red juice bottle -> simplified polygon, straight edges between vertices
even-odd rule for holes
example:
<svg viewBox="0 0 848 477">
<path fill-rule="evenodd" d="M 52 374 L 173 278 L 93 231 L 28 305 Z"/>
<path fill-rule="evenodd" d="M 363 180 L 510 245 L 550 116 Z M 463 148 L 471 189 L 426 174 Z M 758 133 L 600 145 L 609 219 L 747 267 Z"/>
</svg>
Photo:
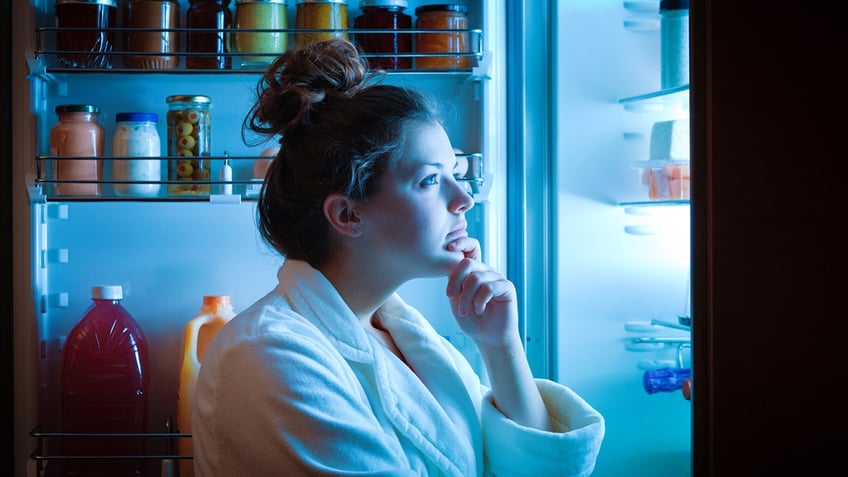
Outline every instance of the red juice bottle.
<svg viewBox="0 0 848 477">
<path fill-rule="evenodd" d="M 92 304 L 72 329 L 63 346 L 61 376 L 61 412 L 63 433 L 100 434 L 140 434 L 146 432 L 148 391 L 150 382 L 148 349 L 142 330 L 120 302 L 122 297 L 122 286 L 93 286 L 92 291 Z M 64 436 L 62 440 L 62 453 L 66 456 L 141 456 L 145 454 L 145 444 L 142 437 L 110 437 Z M 135 476 L 144 475 L 145 460 L 140 459 L 83 459 L 63 461 L 63 475 L 86 475 Z"/>
</svg>

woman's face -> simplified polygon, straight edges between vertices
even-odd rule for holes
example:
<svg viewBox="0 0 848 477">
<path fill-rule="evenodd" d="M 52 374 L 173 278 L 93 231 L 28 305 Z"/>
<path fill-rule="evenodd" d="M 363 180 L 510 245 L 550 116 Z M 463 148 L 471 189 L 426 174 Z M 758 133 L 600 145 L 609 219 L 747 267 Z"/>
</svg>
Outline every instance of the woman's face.
<svg viewBox="0 0 848 477">
<path fill-rule="evenodd" d="M 454 176 L 457 159 L 446 133 L 441 125 L 426 123 L 410 126 L 401 158 L 395 166 L 387 171 L 381 179 L 378 193 L 359 205 L 364 219 L 363 237 L 369 239 L 374 251 L 375 266 L 380 266 L 388 273 L 396 273 L 399 277 L 438 276 L 447 274 L 464 257 L 462 252 L 447 250 L 447 244 L 457 238 L 467 236 L 465 214 L 474 204 L 464 185 L 458 182 Z"/>
</svg>

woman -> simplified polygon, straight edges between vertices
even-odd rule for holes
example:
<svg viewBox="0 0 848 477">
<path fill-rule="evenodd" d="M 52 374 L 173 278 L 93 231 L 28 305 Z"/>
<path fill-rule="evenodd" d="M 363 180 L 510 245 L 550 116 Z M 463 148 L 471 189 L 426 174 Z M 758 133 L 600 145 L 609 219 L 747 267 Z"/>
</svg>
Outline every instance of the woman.
<svg viewBox="0 0 848 477">
<path fill-rule="evenodd" d="M 264 239 L 285 257 L 276 288 L 228 323 L 206 351 L 199 377 L 192 424 L 197 475 L 380 475 L 391 476 L 450 475 L 590 475 L 605 431 L 602 416 L 562 384 L 532 378 L 519 335 L 515 288 L 505 277 L 481 262 L 479 242 L 467 235 L 465 215 L 474 202 L 453 174 L 457 158 L 432 104 L 417 92 L 373 82 L 352 44 L 335 39 L 285 54 L 271 66 L 258 85 L 258 100 L 245 120 L 245 127 L 262 134 L 282 136 L 281 150 L 269 168 L 258 203 L 259 230 Z M 446 295 L 461 330 L 475 341 L 488 373 L 490 388 L 484 386 L 461 354 L 395 292 L 411 278 L 448 276 Z"/>
</svg>

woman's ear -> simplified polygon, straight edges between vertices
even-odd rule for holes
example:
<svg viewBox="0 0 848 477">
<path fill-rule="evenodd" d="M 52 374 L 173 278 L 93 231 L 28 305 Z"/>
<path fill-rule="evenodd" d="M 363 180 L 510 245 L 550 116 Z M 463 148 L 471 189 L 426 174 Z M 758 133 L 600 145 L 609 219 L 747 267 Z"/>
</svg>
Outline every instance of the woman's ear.
<svg viewBox="0 0 848 477">
<path fill-rule="evenodd" d="M 323 209 L 324 213 L 332 227 L 339 233 L 347 236 L 356 237 L 361 235 L 362 221 L 360 215 L 355 209 L 355 201 L 341 194 L 331 194 L 325 199 Z"/>
</svg>

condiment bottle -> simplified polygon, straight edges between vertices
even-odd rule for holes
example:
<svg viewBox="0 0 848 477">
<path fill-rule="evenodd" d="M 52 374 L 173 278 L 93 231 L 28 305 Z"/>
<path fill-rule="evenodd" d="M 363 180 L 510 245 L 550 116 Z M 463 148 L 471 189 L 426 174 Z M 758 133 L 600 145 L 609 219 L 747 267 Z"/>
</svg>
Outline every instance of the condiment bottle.
<svg viewBox="0 0 848 477">
<path fill-rule="evenodd" d="M 137 434 L 146 432 L 150 374 L 149 353 L 145 337 L 139 325 L 122 305 L 123 291 L 120 285 L 91 287 L 92 304 L 69 332 L 62 349 L 61 376 L 61 409 L 62 433 L 104 433 Z M 61 438 L 62 454 L 70 456 L 144 456 L 145 443 L 142 437 L 134 438 L 99 439 L 76 437 Z M 117 460 L 67 461 L 62 463 L 66 475 L 108 475 L 117 476 L 142 475 L 145 460 Z"/>
<path fill-rule="evenodd" d="M 113 139 L 113 157 L 161 157 L 161 142 L 157 129 L 158 117 L 157 113 L 133 112 L 116 114 L 116 129 Z M 153 197 L 157 195 L 160 189 L 161 175 L 161 164 L 159 159 L 113 159 L 112 168 L 113 179 L 117 181 L 143 181 L 139 183 L 113 183 L 113 190 L 117 195 L 132 196 Z"/>
<path fill-rule="evenodd" d="M 126 22 L 129 29 L 126 36 L 126 51 L 143 53 L 139 55 L 127 55 L 123 57 L 124 65 L 131 68 L 150 69 L 168 69 L 178 67 L 179 57 L 171 54 L 179 51 L 178 36 L 178 31 L 168 31 L 179 27 L 180 10 L 178 0 L 129 0 L 126 7 Z M 163 53 L 159 55 L 153 53 Z"/>
<path fill-rule="evenodd" d="M 180 158 L 168 160 L 168 193 L 175 195 L 208 195 L 211 190 L 209 182 L 211 175 L 211 166 L 209 157 L 211 153 L 211 100 L 208 96 L 198 95 L 175 95 L 165 98 L 168 105 L 167 119 L 167 144 L 168 156 Z M 197 183 L 197 181 L 205 181 L 208 183 Z"/>
<path fill-rule="evenodd" d="M 57 50 L 68 53 L 59 53 L 58 62 L 60 66 L 79 68 L 111 68 L 111 55 L 115 42 L 114 33 L 117 11 L 117 0 L 55 0 L 55 14 L 57 30 L 56 42 Z"/>
<path fill-rule="evenodd" d="M 659 10 L 661 18 L 660 22 L 661 74 L 661 88 L 666 89 L 684 85 L 689 83 L 689 0 L 660 0 Z"/>
<path fill-rule="evenodd" d="M 421 5 L 415 9 L 416 18 L 416 30 L 448 30 L 444 32 L 417 33 L 416 38 L 416 52 L 424 55 L 416 57 L 416 69 L 464 69 L 469 67 L 471 62 L 468 56 L 441 56 L 446 53 L 469 53 L 468 31 L 463 31 L 468 29 L 467 6 L 454 4 Z M 428 55 L 432 53 L 437 55 Z"/>
<path fill-rule="evenodd" d="M 232 22 L 232 14 L 229 8 L 229 0 L 189 0 L 190 6 L 186 14 L 186 28 L 197 30 L 187 32 L 186 53 L 202 53 L 203 55 L 190 55 L 186 57 L 186 69 L 231 69 L 232 58 L 225 54 L 228 50 L 228 39 L 225 30 L 231 28 Z"/>
<path fill-rule="evenodd" d="M 241 66 L 262 65 L 267 65 L 273 62 L 278 56 L 286 51 L 287 45 L 287 37 L 285 31 L 258 31 L 254 32 L 233 32 L 233 51 L 243 54 L 240 57 Z M 236 0 L 236 7 L 234 19 L 234 30 L 284 30 L 288 28 L 286 0 Z M 252 56 L 244 53 L 254 53 Z"/>
<path fill-rule="evenodd" d="M 80 159 L 56 159 L 54 175 L 58 181 L 54 190 L 57 195 L 74 196 L 96 196 L 101 194 L 102 160 L 95 158 L 103 155 L 104 145 L 104 130 L 98 122 L 99 107 L 95 105 L 81 104 L 57 105 L 55 109 L 59 122 L 50 130 L 50 149 L 53 156 L 76 157 Z"/>
<path fill-rule="evenodd" d="M 347 32 L 348 24 L 348 14 L 346 0 L 297 0 L 296 7 L 295 25 L 297 30 L 319 30 L 323 29 L 334 30 L 325 32 L 315 31 L 299 31 L 295 33 L 295 48 L 304 48 L 310 44 L 334 38 L 350 39 Z"/>
<path fill-rule="evenodd" d="M 182 356 L 177 398 L 177 427 L 180 434 L 191 434 L 191 418 L 198 375 L 206 349 L 219 330 L 230 320 L 235 316 L 230 297 L 226 295 L 205 295 L 199 313 L 187 323 L 184 328 L 181 342 Z M 180 477 L 193 476 L 192 460 L 180 460 Z M 190 439 L 180 439 L 179 452 L 184 455 L 192 455 L 192 443 Z"/>
<path fill-rule="evenodd" d="M 372 57 L 368 59 L 369 65 L 374 68 L 393 69 L 409 69 L 412 65 L 412 58 L 408 56 L 398 56 L 398 54 L 412 53 L 412 35 L 408 33 L 398 33 L 398 29 L 412 29 L 412 16 L 403 13 L 408 4 L 407 0 L 362 0 L 359 5 L 362 14 L 354 19 L 354 27 L 358 30 L 386 30 L 386 32 L 365 32 L 356 34 L 354 38 L 364 53 L 390 54 L 391 56 Z"/>
</svg>

